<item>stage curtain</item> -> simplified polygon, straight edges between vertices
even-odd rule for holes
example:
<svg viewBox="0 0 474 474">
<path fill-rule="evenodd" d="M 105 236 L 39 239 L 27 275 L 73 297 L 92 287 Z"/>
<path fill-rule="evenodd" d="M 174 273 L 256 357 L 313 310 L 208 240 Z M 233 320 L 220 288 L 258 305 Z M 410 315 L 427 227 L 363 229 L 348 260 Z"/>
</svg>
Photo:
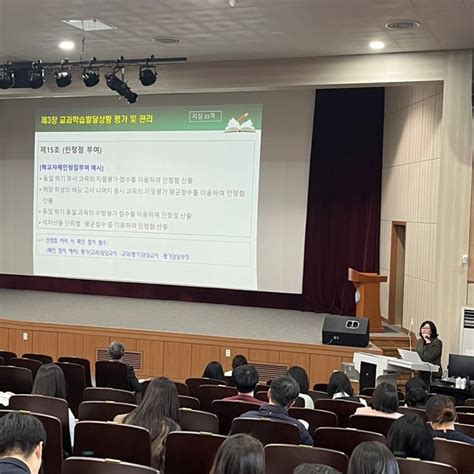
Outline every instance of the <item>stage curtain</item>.
<svg viewBox="0 0 474 474">
<path fill-rule="evenodd" d="M 355 311 L 354 292 L 352 284 L 347 281 L 348 266 L 360 271 L 379 272 L 379 249 L 384 98 L 384 89 L 379 88 L 359 89 L 319 90 L 316 95 L 308 203 L 303 286 L 303 310 L 348 315 L 353 315 Z"/>
</svg>

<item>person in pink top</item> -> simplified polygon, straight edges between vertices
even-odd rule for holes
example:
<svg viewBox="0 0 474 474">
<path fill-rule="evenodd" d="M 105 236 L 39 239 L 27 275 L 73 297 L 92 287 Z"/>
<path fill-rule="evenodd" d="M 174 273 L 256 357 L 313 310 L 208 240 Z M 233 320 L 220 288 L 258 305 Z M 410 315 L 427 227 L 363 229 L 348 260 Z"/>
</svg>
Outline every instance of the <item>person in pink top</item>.
<svg viewBox="0 0 474 474">
<path fill-rule="evenodd" d="M 358 407 L 355 414 L 359 415 L 380 416 L 399 419 L 403 414 L 397 412 L 399 405 L 398 393 L 395 387 L 391 384 L 387 382 L 383 382 L 378 385 L 373 393 L 372 398 L 368 407 Z"/>
<path fill-rule="evenodd" d="M 239 395 L 225 398 L 224 400 L 231 401 L 242 401 L 262 405 L 266 403 L 266 402 L 259 400 L 254 397 L 254 392 L 255 388 L 258 383 L 258 374 L 254 366 L 248 365 L 243 365 L 235 368 L 233 371 L 233 379 Z"/>
</svg>

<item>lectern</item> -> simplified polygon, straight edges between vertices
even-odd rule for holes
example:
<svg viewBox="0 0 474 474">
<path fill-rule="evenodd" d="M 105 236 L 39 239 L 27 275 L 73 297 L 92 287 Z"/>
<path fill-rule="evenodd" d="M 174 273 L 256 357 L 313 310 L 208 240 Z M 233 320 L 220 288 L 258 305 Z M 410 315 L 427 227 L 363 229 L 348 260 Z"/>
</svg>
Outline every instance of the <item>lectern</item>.
<svg viewBox="0 0 474 474">
<path fill-rule="evenodd" d="M 369 318 L 370 322 L 370 332 L 384 332 L 381 321 L 380 302 L 380 282 L 387 282 L 387 277 L 374 273 L 364 273 L 356 271 L 355 269 L 349 268 L 348 271 L 348 280 L 352 282 L 356 289 L 356 316 Z"/>
</svg>

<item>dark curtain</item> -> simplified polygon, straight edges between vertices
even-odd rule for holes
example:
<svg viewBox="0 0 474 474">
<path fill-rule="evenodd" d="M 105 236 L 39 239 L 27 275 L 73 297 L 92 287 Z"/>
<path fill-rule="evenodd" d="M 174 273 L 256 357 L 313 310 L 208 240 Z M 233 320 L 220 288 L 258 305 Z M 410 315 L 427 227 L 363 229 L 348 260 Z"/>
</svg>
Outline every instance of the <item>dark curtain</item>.
<svg viewBox="0 0 474 474">
<path fill-rule="evenodd" d="M 314 120 L 306 235 L 303 287 L 303 310 L 348 315 L 353 315 L 355 310 L 354 287 L 348 281 L 348 266 L 360 271 L 378 272 L 379 262 L 379 246 L 384 92 L 382 88 L 362 89 L 321 90 L 317 92 Z"/>
</svg>

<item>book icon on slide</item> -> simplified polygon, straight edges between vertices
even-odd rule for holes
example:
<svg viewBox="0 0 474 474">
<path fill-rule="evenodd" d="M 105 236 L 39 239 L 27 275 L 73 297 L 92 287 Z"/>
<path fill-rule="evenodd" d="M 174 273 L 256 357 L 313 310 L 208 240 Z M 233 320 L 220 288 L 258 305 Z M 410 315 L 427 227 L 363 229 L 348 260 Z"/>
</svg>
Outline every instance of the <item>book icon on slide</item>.
<svg viewBox="0 0 474 474">
<path fill-rule="evenodd" d="M 223 133 L 235 133 L 239 132 L 256 133 L 255 127 L 250 119 L 245 120 L 249 114 L 245 113 L 237 119 L 233 118 L 230 119 Z"/>
</svg>

